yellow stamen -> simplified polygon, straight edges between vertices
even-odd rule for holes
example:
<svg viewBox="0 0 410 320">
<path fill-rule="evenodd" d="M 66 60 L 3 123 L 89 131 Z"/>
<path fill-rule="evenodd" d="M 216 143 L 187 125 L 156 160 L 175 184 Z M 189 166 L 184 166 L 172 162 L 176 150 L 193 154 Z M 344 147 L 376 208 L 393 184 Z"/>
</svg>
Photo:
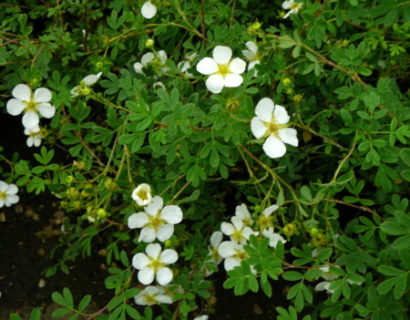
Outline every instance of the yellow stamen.
<svg viewBox="0 0 410 320">
<path fill-rule="evenodd" d="M 225 64 L 219 64 L 218 67 L 218 72 L 216 73 L 223 75 L 228 75 L 226 74 L 230 73 L 229 65 Z"/>
<path fill-rule="evenodd" d="M 8 195 L 4 192 L 0 192 L 0 199 L 5 199 L 7 196 Z"/>
</svg>

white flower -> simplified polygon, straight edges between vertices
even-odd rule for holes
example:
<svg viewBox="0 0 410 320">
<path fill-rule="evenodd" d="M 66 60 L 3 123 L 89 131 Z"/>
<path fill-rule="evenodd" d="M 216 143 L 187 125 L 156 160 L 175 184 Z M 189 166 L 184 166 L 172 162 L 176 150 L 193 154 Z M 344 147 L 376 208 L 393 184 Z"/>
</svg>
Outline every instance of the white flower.
<svg viewBox="0 0 410 320">
<path fill-rule="evenodd" d="M 142 183 L 135 188 L 132 193 L 132 199 L 137 202 L 138 206 L 144 206 L 148 204 L 152 199 L 151 191 L 151 187 L 147 184 L 146 183 Z"/>
<path fill-rule="evenodd" d="M 280 234 L 276 233 L 273 232 L 273 228 L 268 228 L 262 232 L 263 235 L 269 239 L 269 246 L 275 248 L 276 248 L 278 242 L 282 242 L 284 244 L 287 242 Z"/>
<path fill-rule="evenodd" d="M 22 120 L 23 125 L 27 128 L 36 128 L 39 124 L 39 114 L 45 118 L 52 118 L 55 113 L 55 107 L 49 103 L 52 97 L 50 90 L 42 87 L 35 90 L 33 95 L 31 88 L 24 84 L 18 84 L 12 91 L 12 96 L 15 97 L 7 101 L 7 112 L 14 116 L 24 113 Z"/>
<path fill-rule="evenodd" d="M 330 294 L 331 294 L 335 291 L 330 289 L 329 289 L 331 285 L 331 282 L 327 281 L 322 281 L 315 286 L 315 290 L 318 291 L 325 291 Z"/>
<path fill-rule="evenodd" d="M 213 261 L 217 264 L 218 264 L 222 261 L 222 257 L 220 256 L 218 252 L 218 248 L 222 241 L 223 237 L 223 236 L 222 232 L 218 231 L 216 231 L 211 235 L 210 240 L 209 254 L 211 257 L 212 261 Z"/>
<path fill-rule="evenodd" d="M 243 245 L 236 243 L 238 242 L 230 241 L 225 241 L 220 244 L 218 251 L 221 257 L 225 259 L 224 263 L 224 267 L 226 271 L 232 270 L 233 269 L 237 266 L 239 266 L 244 259 L 248 258 L 248 254 L 247 253 L 243 247 Z"/>
<path fill-rule="evenodd" d="M 300 2 L 296 2 L 293 0 L 286 0 L 288 1 L 284 1 L 282 5 L 282 8 L 286 10 L 289 10 L 284 17 L 285 20 L 290 14 L 297 14 L 302 7 L 303 5 L 304 4 Z"/>
<path fill-rule="evenodd" d="M 159 244 L 155 243 L 156 244 L 149 244 L 145 250 L 146 254 L 142 253 L 138 253 L 134 256 L 132 260 L 132 264 L 135 269 L 139 270 L 138 275 L 138 279 L 142 284 L 147 285 L 152 283 L 155 277 L 158 283 L 163 286 L 171 282 L 173 278 L 173 272 L 165 265 L 174 264 L 178 259 L 178 255 L 176 251 L 172 249 L 167 249 L 161 252 L 162 248 Z"/>
<path fill-rule="evenodd" d="M 272 205 L 264 210 L 257 220 L 257 223 L 262 231 L 263 230 L 270 228 L 273 228 L 273 216 L 271 216 L 273 212 L 277 210 L 279 207 L 276 205 Z"/>
<path fill-rule="evenodd" d="M 154 286 L 148 286 L 141 291 L 140 291 L 138 295 L 134 298 L 136 304 L 141 305 L 151 306 L 151 305 L 164 303 L 165 304 L 170 304 L 173 302 L 172 297 L 166 294 L 164 289 L 162 288 L 164 287 Z"/>
<path fill-rule="evenodd" d="M 224 87 L 237 87 L 241 85 L 243 81 L 241 74 L 246 70 L 246 62 L 239 58 L 235 58 L 231 60 L 232 56 L 232 50 L 226 46 L 216 46 L 213 51 L 213 58 L 207 57 L 200 60 L 196 67 L 198 72 L 205 75 L 210 75 L 206 81 L 206 88 L 215 94 L 220 93 Z"/>
<path fill-rule="evenodd" d="M 247 41 L 245 44 L 248 49 L 242 50 L 242 54 L 247 58 L 249 62 L 248 67 L 248 71 L 254 68 L 256 64 L 259 64 L 260 62 L 260 58 L 258 54 L 258 47 L 254 41 Z"/>
<path fill-rule="evenodd" d="M 25 127 L 24 134 L 28 136 L 26 143 L 28 147 L 33 147 L 31 146 L 39 147 L 41 144 L 41 139 L 43 138 L 43 134 L 42 131 L 39 126 L 37 126 L 35 127 L 30 129 Z"/>
<path fill-rule="evenodd" d="M 146 1 L 141 8 L 141 14 L 142 14 L 144 18 L 149 19 L 153 18 L 156 14 L 157 13 L 157 9 L 155 5 L 152 4 L 151 1 Z"/>
<path fill-rule="evenodd" d="M 243 224 L 246 226 L 248 226 L 252 225 L 253 221 L 246 204 L 242 204 L 238 206 L 237 206 L 235 210 L 235 216 L 241 219 Z"/>
<path fill-rule="evenodd" d="M 18 188 L 16 185 L 12 184 L 8 184 L 0 179 L 0 209 L 4 206 L 9 207 L 14 204 L 18 203 L 19 199 L 19 198 L 18 194 L 17 196 Z"/>
<path fill-rule="evenodd" d="M 257 235 L 258 233 L 254 231 L 249 227 L 244 226 L 243 222 L 242 222 L 241 218 L 237 217 L 238 216 L 234 216 L 230 219 L 232 223 L 223 222 L 221 225 L 221 230 L 223 233 L 231 238 L 231 240 L 241 244 L 245 244 L 249 239 L 251 235 Z"/>
<path fill-rule="evenodd" d="M 264 137 L 268 137 L 262 147 L 264 151 L 270 158 L 278 158 L 283 156 L 286 152 L 286 148 L 285 143 L 297 147 L 298 145 L 297 132 L 295 129 L 286 127 L 290 118 L 286 110 L 283 106 L 277 105 L 269 98 L 264 98 L 259 101 L 255 109 L 256 116 L 251 121 L 251 130 L 254 136 L 258 139 Z"/>
<path fill-rule="evenodd" d="M 202 315 L 200 316 L 196 317 L 192 320 L 208 320 L 209 316 L 207 315 Z"/>
<path fill-rule="evenodd" d="M 135 72 L 140 74 L 144 74 L 143 69 L 144 68 L 148 66 L 149 64 L 153 64 L 154 68 L 155 69 L 159 69 L 163 72 L 166 72 L 170 69 L 166 67 L 165 68 L 165 64 L 167 59 L 167 55 L 165 51 L 161 50 L 156 53 L 150 52 L 144 54 L 141 58 L 141 62 L 138 62 L 133 65 Z"/>
<path fill-rule="evenodd" d="M 338 278 L 338 275 L 335 274 L 330 271 L 330 267 L 328 265 L 324 265 L 324 266 L 319 267 L 319 270 L 321 270 L 323 275 L 319 276 L 325 280 L 330 281 L 334 280 Z M 341 269 L 339 268 L 341 267 L 336 266 L 333 267 Z"/>
<path fill-rule="evenodd" d="M 140 212 L 132 214 L 128 219 L 128 227 L 131 229 L 138 228 L 142 228 L 139 236 L 138 241 L 149 242 L 147 243 L 154 241 L 156 237 L 159 241 L 163 242 L 169 239 L 172 235 L 174 231 L 174 225 L 179 223 L 182 221 L 183 215 L 182 210 L 177 205 L 170 205 L 163 207 L 163 199 L 159 196 L 155 196 L 148 205 L 144 208 L 145 212 Z"/>
<path fill-rule="evenodd" d="M 102 74 L 102 72 L 97 73 L 99 74 L 92 74 L 85 77 L 80 81 L 80 85 L 74 87 L 71 91 L 71 95 L 72 97 L 76 97 L 80 95 L 87 95 L 91 92 L 90 87 L 92 86 L 98 81 Z"/>
<path fill-rule="evenodd" d="M 178 63 L 177 68 L 180 72 L 185 74 L 188 77 L 192 77 L 193 75 L 188 71 L 191 67 L 191 62 L 194 60 L 197 55 L 197 54 L 195 51 L 194 53 L 187 55 L 185 55 L 185 60 Z"/>
</svg>

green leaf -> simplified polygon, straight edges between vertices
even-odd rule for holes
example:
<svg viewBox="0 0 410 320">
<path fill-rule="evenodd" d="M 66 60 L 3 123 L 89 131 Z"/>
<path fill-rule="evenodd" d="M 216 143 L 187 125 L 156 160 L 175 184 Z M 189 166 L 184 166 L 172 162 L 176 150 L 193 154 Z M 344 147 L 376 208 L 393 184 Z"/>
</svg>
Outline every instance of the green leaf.
<svg viewBox="0 0 410 320">
<path fill-rule="evenodd" d="M 410 167 L 410 148 L 404 148 L 400 150 L 400 156 L 403 161 L 406 165 Z"/>
<path fill-rule="evenodd" d="M 285 280 L 292 281 L 297 281 L 303 278 L 302 274 L 296 271 L 287 271 L 282 274 L 282 276 Z"/>
<path fill-rule="evenodd" d="M 80 302 L 78 306 L 78 310 L 80 311 L 83 311 L 88 306 L 91 301 L 91 295 L 87 295 L 83 297 Z"/>
<path fill-rule="evenodd" d="M 381 230 L 387 234 L 392 235 L 400 235 L 407 234 L 408 232 L 406 229 L 395 222 L 391 222 L 383 222 L 380 226 Z"/>
</svg>

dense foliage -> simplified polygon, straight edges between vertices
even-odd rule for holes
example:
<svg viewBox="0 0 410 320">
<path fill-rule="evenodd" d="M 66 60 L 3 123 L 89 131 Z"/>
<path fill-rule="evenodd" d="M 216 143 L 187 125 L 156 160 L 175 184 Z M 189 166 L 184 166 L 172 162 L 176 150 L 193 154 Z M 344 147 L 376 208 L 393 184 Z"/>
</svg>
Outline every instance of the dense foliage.
<svg viewBox="0 0 410 320">
<path fill-rule="evenodd" d="M 18 185 L 20 201 L 29 193 L 52 192 L 66 213 L 58 246 L 49 254 L 60 262 L 45 272 L 47 276 L 69 271 L 69 266 L 103 249 L 108 267 L 105 287 L 112 290 L 112 300 L 97 314 L 83 313 L 91 298 L 74 301 L 69 288 L 53 294 L 53 300 L 62 306 L 53 315 L 57 317 L 72 313 L 71 319 L 191 319 L 205 313 L 212 317 L 212 273 L 218 268 L 227 270 L 224 287 L 240 295 L 261 290 L 270 297 L 280 277 L 288 282 L 287 306 L 276 306 L 277 320 L 314 319 L 408 319 L 410 300 L 410 220 L 408 200 L 410 176 L 409 73 L 410 2 L 405 0 L 348 0 L 253 1 L 243 0 L 95 1 L 65 0 L 44 2 L 10 0 L 0 5 L 1 122 L 24 115 L 22 125 L 13 129 L 10 135 L 29 136 L 12 150 L 0 149 L 0 177 L 3 182 L 0 196 L 7 200 L 15 189 L 6 185 Z M 41 311 L 34 310 L 31 319 L 40 319 Z M 161 286 L 149 287 L 155 277 Z M 151 300 L 141 299 L 148 289 Z M 158 215 L 151 219 L 151 211 Z"/>
</svg>

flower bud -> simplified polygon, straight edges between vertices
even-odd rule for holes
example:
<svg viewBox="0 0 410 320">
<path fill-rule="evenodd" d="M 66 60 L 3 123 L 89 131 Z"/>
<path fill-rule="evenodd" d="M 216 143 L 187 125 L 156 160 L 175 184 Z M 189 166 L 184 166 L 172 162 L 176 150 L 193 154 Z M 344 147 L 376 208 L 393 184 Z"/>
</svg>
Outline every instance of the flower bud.
<svg viewBox="0 0 410 320">
<path fill-rule="evenodd" d="M 282 81 L 284 85 L 284 86 L 288 86 L 292 84 L 292 80 L 289 78 L 284 78 Z"/>
<path fill-rule="evenodd" d="M 65 183 L 70 184 L 75 181 L 73 180 L 75 179 L 74 176 L 70 175 L 65 178 Z"/>
<path fill-rule="evenodd" d="M 249 26 L 247 30 L 248 34 L 253 34 L 257 32 L 261 27 L 261 23 L 257 22 L 254 23 L 250 26 Z"/>
<path fill-rule="evenodd" d="M 97 211 L 97 216 L 101 218 L 105 218 L 108 214 L 108 213 L 105 209 L 101 208 L 100 207 Z"/>
<path fill-rule="evenodd" d="M 225 108 L 230 111 L 235 111 L 239 110 L 240 106 L 240 103 L 238 99 L 232 98 L 228 98 L 226 102 Z"/>
<path fill-rule="evenodd" d="M 296 230 L 296 225 L 294 223 L 290 223 L 286 225 L 285 225 L 283 229 L 284 234 L 288 236 L 291 236 L 295 234 Z"/>
<path fill-rule="evenodd" d="M 145 43 L 146 48 L 152 48 L 154 45 L 154 40 L 150 38 L 151 39 L 147 39 Z"/>
</svg>

